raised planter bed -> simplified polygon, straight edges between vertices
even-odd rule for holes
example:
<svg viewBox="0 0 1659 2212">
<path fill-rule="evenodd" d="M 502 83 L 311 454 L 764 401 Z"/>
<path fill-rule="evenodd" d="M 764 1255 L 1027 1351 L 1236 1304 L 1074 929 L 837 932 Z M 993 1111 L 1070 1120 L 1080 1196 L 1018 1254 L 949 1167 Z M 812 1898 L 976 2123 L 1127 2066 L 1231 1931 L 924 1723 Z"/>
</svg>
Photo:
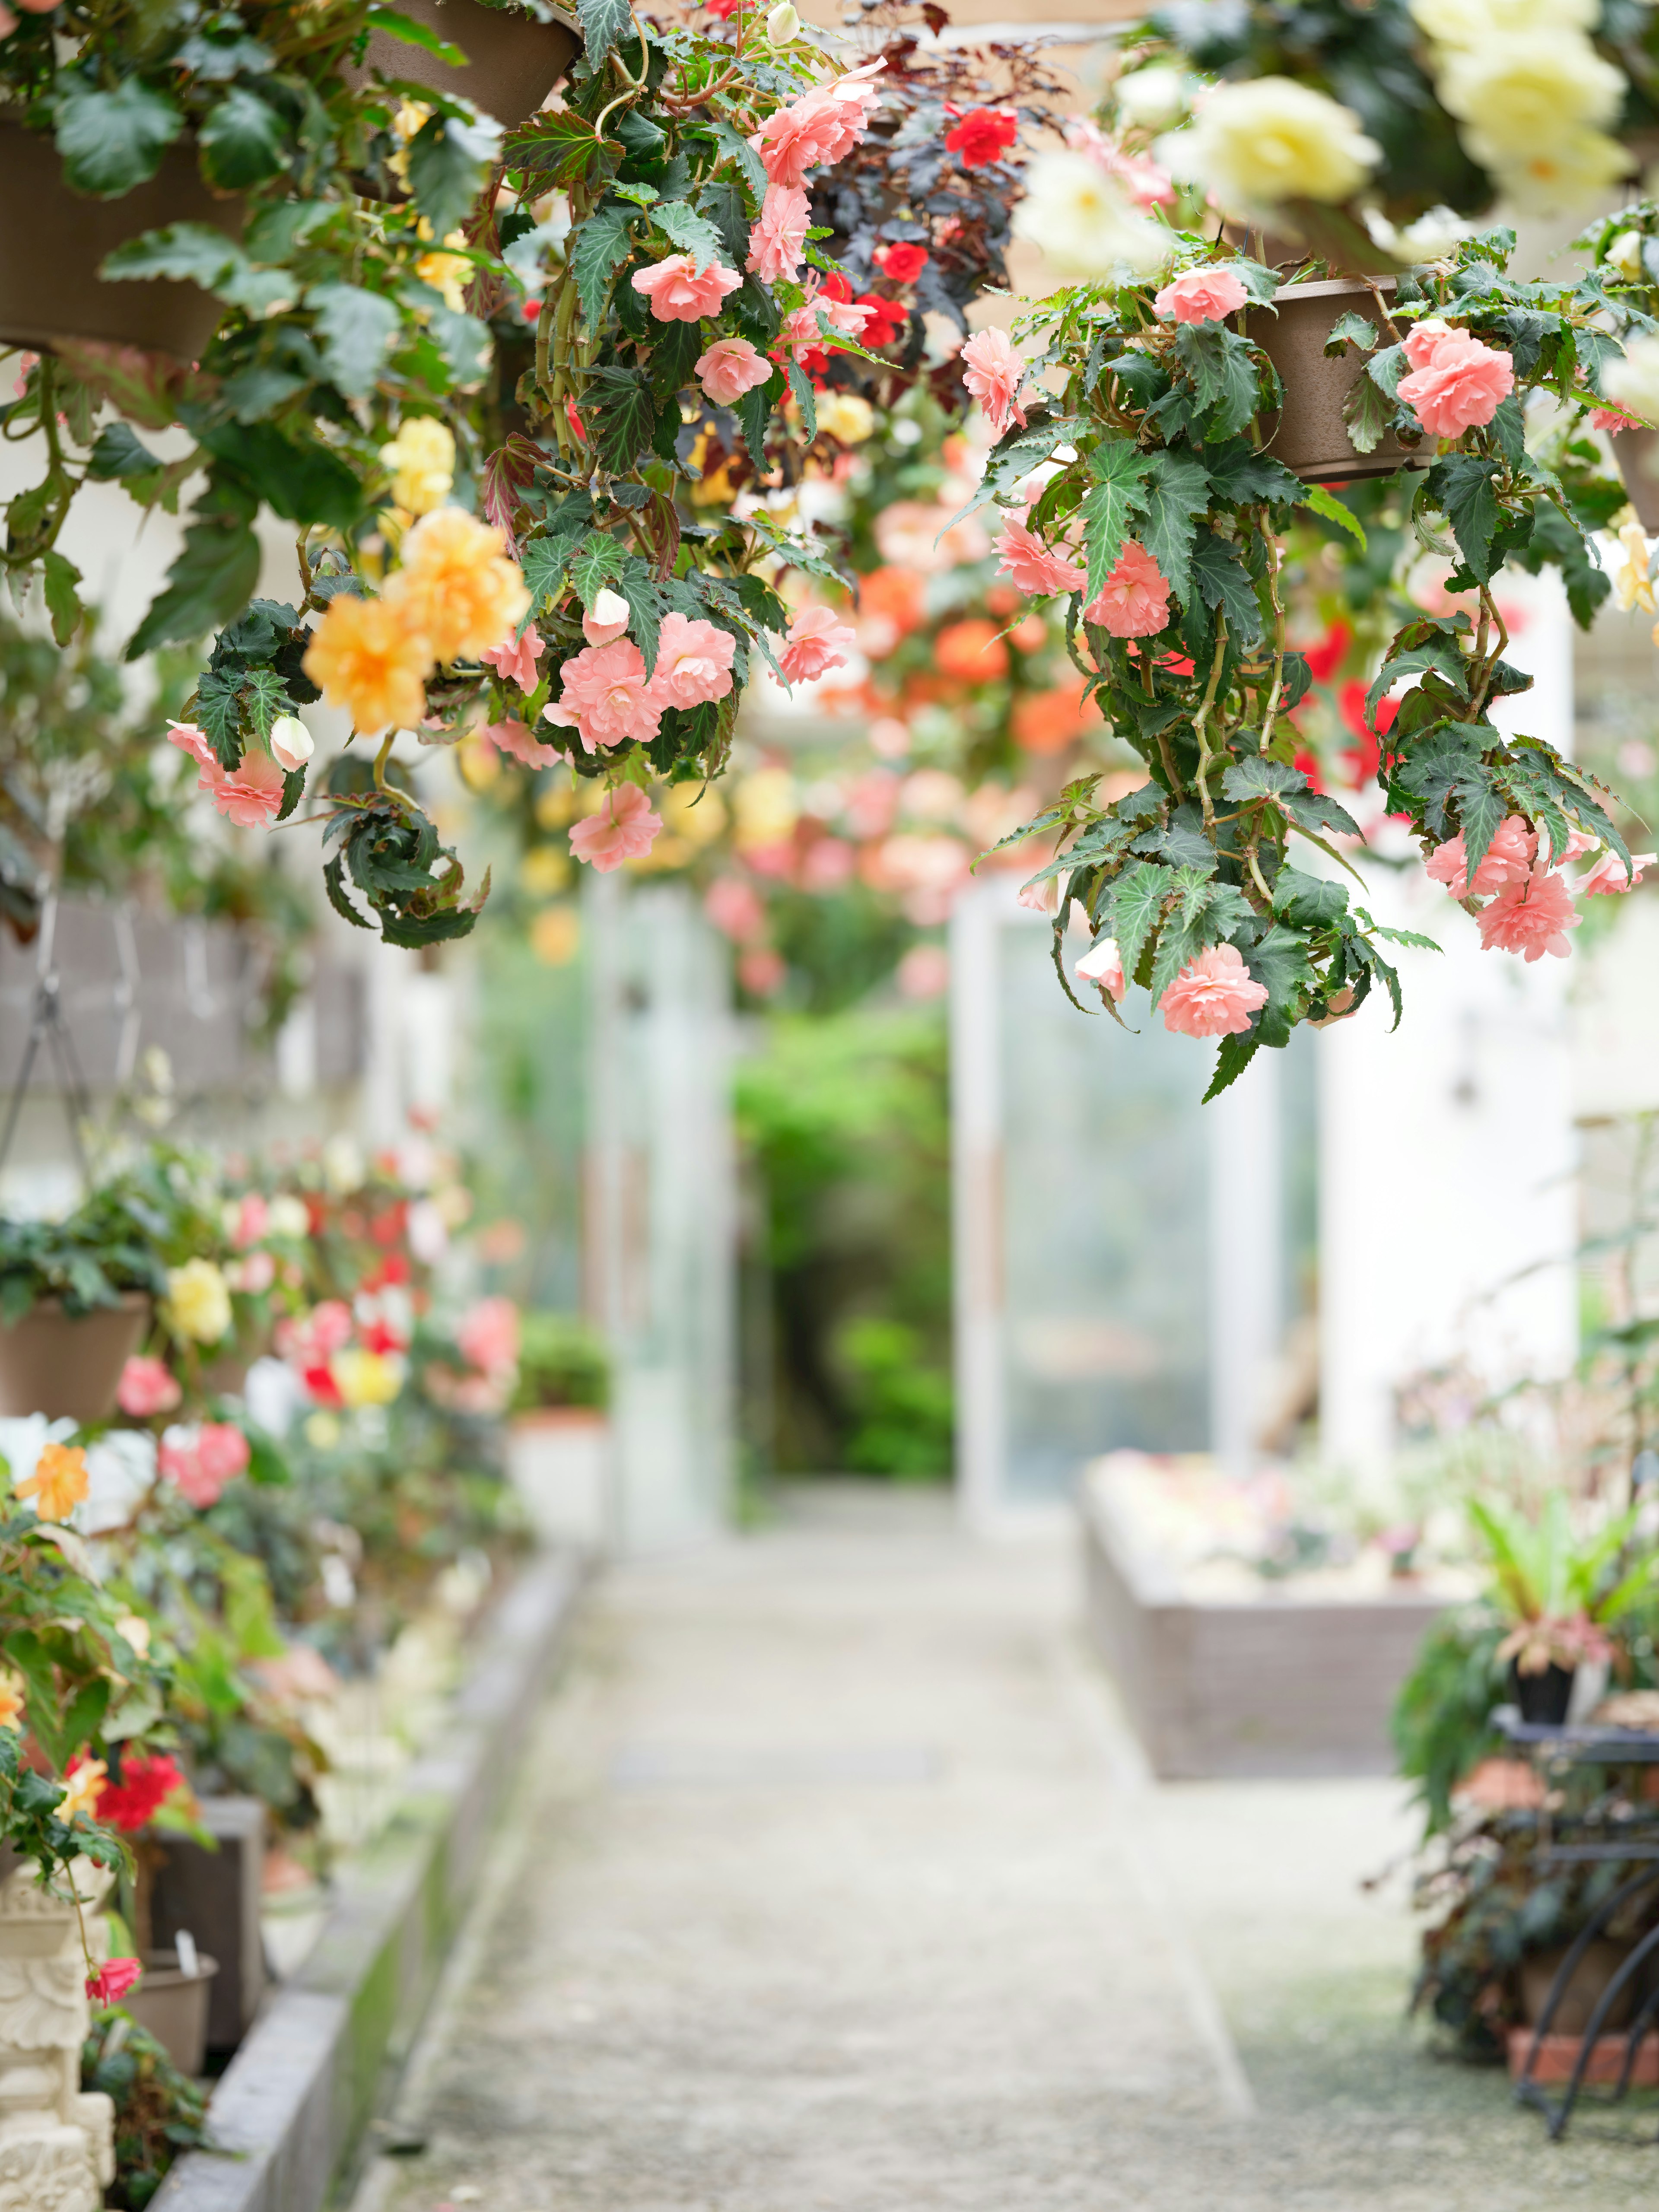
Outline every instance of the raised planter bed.
<svg viewBox="0 0 1659 2212">
<path fill-rule="evenodd" d="M 446 1722 L 406 1771 L 402 1798 L 391 1822 L 343 1875 L 337 1900 L 314 1948 L 297 1972 L 277 1990 L 220 2081 L 209 2112 L 214 2142 L 229 2156 L 192 2152 L 178 2164 L 153 2202 L 154 2212 L 314 2212 L 344 2194 L 371 2119 L 386 2106 L 420 2027 L 447 1952 L 465 1917 L 520 1747 L 553 1666 L 580 1580 L 573 1556 L 542 1555 L 522 1572 L 494 1614 Z"/>
<path fill-rule="evenodd" d="M 1206 1595 L 1159 1547 L 1133 1505 L 1135 1481 L 1146 1470 L 1141 1455 L 1121 1454 L 1094 1464 L 1080 1492 L 1090 1632 L 1155 1772 L 1163 1778 L 1304 1778 L 1389 1772 L 1394 1762 L 1386 1725 L 1393 1700 L 1429 1625 L 1462 1593 L 1455 1586 L 1368 1588 L 1364 1576 L 1351 1577 L 1352 1595 L 1342 1591 L 1340 1577 L 1237 1577 L 1238 1595 Z"/>
</svg>

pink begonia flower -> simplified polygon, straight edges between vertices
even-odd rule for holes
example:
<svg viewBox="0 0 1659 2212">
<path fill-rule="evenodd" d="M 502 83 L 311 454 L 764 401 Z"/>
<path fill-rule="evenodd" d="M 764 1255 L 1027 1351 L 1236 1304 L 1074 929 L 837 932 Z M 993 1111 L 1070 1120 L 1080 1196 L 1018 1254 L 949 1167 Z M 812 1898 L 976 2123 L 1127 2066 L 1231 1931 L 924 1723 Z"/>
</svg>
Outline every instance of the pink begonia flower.
<svg viewBox="0 0 1659 2212">
<path fill-rule="evenodd" d="M 518 1307 L 510 1297 L 497 1296 L 480 1299 L 464 1316 L 456 1331 L 456 1345 L 471 1365 L 488 1373 L 516 1367 L 520 1352 L 520 1318 Z"/>
<path fill-rule="evenodd" d="M 1115 1003 L 1122 1000 L 1127 987 L 1117 941 L 1111 936 L 1102 939 L 1077 963 L 1075 972 L 1078 979 L 1097 984 L 1103 1000 L 1108 995 Z"/>
<path fill-rule="evenodd" d="M 479 659 L 526 693 L 533 692 L 538 681 L 537 661 L 544 646 L 534 623 L 527 624 L 521 639 L 510 639 L 479 654 Z"/>
<path fill-rule="evenodd" d="M 784 319 L 781 336 L 797 356 L 811 349 L 823 347 L 831 334 L 843 334 L 859 340 L 872 311 L 855 301 L 843 301 L 815 288 L 810 290 L 805 303 Z"/>
<path fill-rule="evenodd" d="M 1068 146 L 1085 155 L 1119 183 L 1133 203 L 1142 208 L 1173 204 L 1177 195 L 1172 175 L 1148 154 L 1127 154 L 1105 136 L 1091 120 L 1076 117 L 1066 123 L 1063 133 Z"/>
<path fill-rule="evenodd" d="M 964 365 L 963 382 L 969 393 L 978 401 L 982 413 L 1000 437 L 1007 428 L 1011 418 L 1024 428 L 1027 420 L 1018 397 L 1025 365 L 1006 331 L 993 326 L 976 334 L 963 346 L 960 357 Z"/>
<path fill-rule="evenodd" d="M 653 689 L 662 707 L 690 708 L 728 696 L 732 687 L 732 670 L 736 641 L 732 635 L 703 618 L 689 618 L 676 611 L 666 615 L 660 627 Z"/>
<path fill-rule="evenodd" d="M 717 405 L 731 405 L 745 393 L 766 383 L 771 375 L 771 364 L 746 337 L 731 337 L 719 339 L 697 359 L 694 371 L 708 399 Z"/>
<path fill-rule="evenodd" d="M 846 663 L 848 655 L 855 649 L 856 637 L 852 627 L 840 622 L 833 611 L 820 603 L 811 603 L 799 610 L 792 622 L 779 665 L 787 682 L 811 681 Z"/>
<path fill-rule="evenodd" d="M 795 280 L 799 277 L 810 217 L 810 205 L 806 193 L 798 187 L 773 183 L 765 191 L 758 219 L 751 228 L 745 269 L 769 284 L 781 279 Z"/>
<path fill-rule="evenodd" d="M 232 1242 L 240 1250 L 261 1241 L 270 1231 L 270 1206 L 261 1193 L 246 1193 L 234 1206 L 229 1230 Z"/>
<path fill-rule="evenodd" d="M 1052 919 L 1058 915 L 1069 879 L 1069 870 L 1060 874 L 1031 879 L 1021 886 L 1017 895 L 1017 902 L 1024 908 Z"/>
<path fill-rule="evenodd" d="M 1228 943 L 1206 949 L 1187 963 L 1158 1002 L 1167 1030 L 1199 1038 L 1246 1032 L 1251 1026 L 1251 1015 L 1267 1002 L 1269 994 L 1265 987 L 1253 980 L 1238 950 Z"/>
<path fill-rule="evenodd" d="M 576 730 L 586 751 L 632 738 L 646 742 L 658 735 L 662 705 L 652 690 L 640 649 L 629 639 L 619 639 L 600 647 L 587 647 L 565 662 L 561 671 L 562 696 L 543 708 L 543 717 L 556 726 Z"/>
<path fill-rule="evenodd" d="M 216 1504 L 227 1484 L 247 1467 L 251 1455 L 248 1442 L 241 1431 L 228 1424 L 205 1422 L 196 1427 L 172 1427 L 163 1434 L 159 1454 L 160 1471 L 194 1507 L 204 1510 Z"/>
<path fill-rule="evenodd" d="M 1477 917 L 1483 950 L 1499 950 L 1520 953 L 1529 964 L 1547 953 L 1565 959 L 1572 950 L 1565 933 L 1582 923 L 1565 880 L 1540 864 L 1522 881 L 1506 883 Z"/>
<path fill-rule="evenodd" d="M 772 116 L 750 142 L 760 156 L 769 182 L 789 187 L 799 186 L 811 168 L 839 161 L 863 138 L 870 111 L 879 99 L 879 88 L 872 81 L 885 65 L 879 60 L 848 73 L 825 87 L 817 87 Z"/>
<path fill-rule="evenodd" d="M 216 757 L 204 732 L 195 725 L 169 720 L 167 726 L 168 741 L 186 753 L 202 768 L 217 767 Z"/>
<path fill-rule="evenodd" d="M 133 1957 L 111 1959 L 84 1979 L 85 1993 L 91 2004 L 100 2010 L 118 2006 L 141 1982 L 144 1972 L 142 1963 Z M 0 38 L 8 34 L 8 28 L 0 27 Z"/>
<path fill-rule="evenodd" d="M 471 735 L 500 752 L 532 769 L 549 766 L 567 756 L 557 747 L 537 738 L 524 722 L 514 717 L 501 721 L 482 723 L 475 726 Z"/>
<path fill-rule="evenodd" d="M 659 320 L 696 322 L 718 313 L 724 297 L 741 287 L 741 276 L 716 261 L 702 266 L 690 252 L 672 256 L 649 268 L 635 272 L 631 280 L 633 289 L 648 299 L 653 316 Z"/>
<path fill-rule="evenodd" d="M 226 1280 L 233 1291 L 261 1295 L 270 1288 L 276 1278 L 276 1264 L 274 1256 L 266 1250 L 252 1251 L 226 1268 Z"/>
<path fill-rule="evenodd" d="M 132 1356 L 125 1362 L 117 1391 L 117 1401 L 119 1410 L 135 1420 L 172 1411 L 182 1400 L 182 1388 L 161 1359 L 146 1356 Z"/>
<path fill-rule="evenodd" d="M 1487 424 L 1515 386 L 1510 354 L 1490 349 L 1463 331 L 1451 330 L 1435 338 L 1427 361 L 1399 382 L 1397 396 L 1413 409 L 1426 433 L 1436 437 L 1455 438 L 1469 428 Z M 1411 335 L 1420 341 L 1425 332 L 1421 326 Z"/>
<path fill-rule="evenodd" d="M 1401 347 L 1413 370 L 1430 366 L 1436 348 L 1442 339 L 1449 337 L 1467 338 L 1468 332 L 1455 331 L 1441 318 L 1432 317 L 1416 322 L 1407 331 Z"/>
<path fill-rule="evenodd" d="M 204 766 L 198 787 L 210 792 L 217 811 L 238 826 L 252 828 L 266 824 L 276 815 L 283 801 L 285 781 L 283 771 L 268 752 L 250 746 L 235 769 L 226 772 L 215 764 Z"/>
<path fill-rule="evenodd" d="M 1170 618 L 1170 586 L 1154 559 L 1136 540 L 1127 538 L 1098 596 L 1085 611 L 1085 620 L 1104 628 L 1109 635 L 1122 638 L 1155 635 L 1167 627 Z"/>
<path fill-rule="evenodd" d="M 1581 895 L 1595 896 L 1626 893 L 1639 882 L 1645 869 L 1659 863 L 1659 857 L 1651 853 L 1632 854 L 1630 874 L 1616 854 L 1609 852 L 1603 855 L 1576 887 Z"/>
<path fill-rule="evenodd" d="M 1207 264 L 1187 270 L 1156 293 L 1153 304 L 1158 315 L 1183 324 L 1218 323 L 1245 305 L 1249 296 L 1246 287 L 1234 272 L 1222 264 Z"/>
<path fill-rule="evenodd" d="M 1500 824 L 1470 884 L 1468 880 L 1466 845 L 1462 832 L 1436 848 L 1425 865 L 1429 878 L 1444 884 L 1451 896 L 1460 899 L 1493 893 L 1507 882 L 1524 880 L 1531 870 L 1537 849 L 1537 837 L 1522 817 L 1510 815 Z"/>
<path fill-rule="evenodd" d="M 350 1307 L 340 1299 L 323 1300 L 307 1315 L 295 1318 L 283 1318 L 276 1326 L 277 1349 L 282 1357 L 309 1364 L 313 1358 L 325 1359 L 349 1344 L 353 1332 L 353 1319 Z"/>
<path fill-rule="evenodd" d="M 766 924 L 766 906 L 751 884 L 737 877 L 720 876 L 709 886 L 703 899 L 704 912 L 713 926 L 737 944 L 754 942 L 763 935 Z"/>
<path fill-rule="evenodd" d="M 585 639 L 588 646 L 599 647 L 609 643 L 625 634 L 631 618 L 631 610 L 628 601 L 619 594 L 602 587 L 596 596 L 592 608 L 584 612 L 582 625 Z"/>
<path fill-rule="evenodd" d="M 1648 428 L 1638 418 L 1616 407 L 1602 406 L 1593 409 L 1589 418 L 1591 428 L 1611 436 L 1615 436 L 1626 429 Z"/>
<path fill-rule="evenodd" d="M 611 872 L 628 860 L 647 854 L 662 826 L 645 793 L 631 784 L 613 788 L 603 810 L 574 823 L 569 833 L 569 847 L 576 858 L 592 866 L 599 872 Z"/>
<path fill-rule="evenodd" d="M 1007 575 L 1018 590 L 1036 597 L 1081 590 L 1087 579 L 1085 568 L 1047 547 L 1024 520 L 1009 514 L 998 537 L 995 548 L 1000 557 L 997 574 Z"/>
</svg>

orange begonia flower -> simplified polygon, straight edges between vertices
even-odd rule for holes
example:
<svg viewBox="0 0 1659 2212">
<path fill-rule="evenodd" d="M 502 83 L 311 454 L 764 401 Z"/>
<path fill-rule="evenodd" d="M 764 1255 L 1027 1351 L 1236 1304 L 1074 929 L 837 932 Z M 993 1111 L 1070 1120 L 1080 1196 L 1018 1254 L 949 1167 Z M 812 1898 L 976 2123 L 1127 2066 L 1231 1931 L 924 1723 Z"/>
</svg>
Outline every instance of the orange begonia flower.
<svg viewBox="0 0 1659 2212">
<path fill-rule="evenodd" d="M 88 1479 L 84 1450 L 80 1447 L 49 1443 L 43 1447 L 33 1474 L 15 1486 L 19 1497 L 32 1497 L 38 1516 L 42 1521 L 62 1522 L 88 1494 Z"/>
<path fill-rule="evenodd" d="M 322 689 L 329 703 L 347 708 L 358 731 L 417 727 L 426 714 L 424 679 L 434 663 L 434 647 L 413 619 L 411 610 L 396 580 L 379 599 L 366 599 L 343 593 L 333 599 L 303 659 L 304 672 Z"/>
</svg>

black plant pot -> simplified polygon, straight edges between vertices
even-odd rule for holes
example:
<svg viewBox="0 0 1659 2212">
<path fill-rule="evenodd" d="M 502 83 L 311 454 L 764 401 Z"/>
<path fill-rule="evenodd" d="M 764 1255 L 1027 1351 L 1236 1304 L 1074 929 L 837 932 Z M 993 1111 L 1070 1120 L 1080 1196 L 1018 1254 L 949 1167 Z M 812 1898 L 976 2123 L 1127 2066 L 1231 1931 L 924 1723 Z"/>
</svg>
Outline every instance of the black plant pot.
<svg viewBox="0 0 1659 2212">
<path fill-rule="evenodd" d="M 1510 1669 L 1511 1687 L 1523 1723 L 1559 1728 L 1565 1723 L 1577 1671 L 1553 1662 L 1542 1672 L 1522 1672 L 1513 1662 Z"/>
</svg>

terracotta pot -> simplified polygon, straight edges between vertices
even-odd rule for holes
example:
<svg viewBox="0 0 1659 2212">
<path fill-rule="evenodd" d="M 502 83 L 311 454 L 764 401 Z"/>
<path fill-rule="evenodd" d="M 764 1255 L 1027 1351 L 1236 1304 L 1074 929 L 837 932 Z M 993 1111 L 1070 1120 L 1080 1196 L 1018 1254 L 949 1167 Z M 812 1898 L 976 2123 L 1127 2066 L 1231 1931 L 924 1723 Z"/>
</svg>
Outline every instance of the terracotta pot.
<svg viewBox="0 0 1659 2212">
<path fill-rule="evenodd" d="M 1414 454 L 1389 432 L 1372 453 L 1363 456 L 1352 446 L 1342 414 L 1343 403 L 1364 371 L 1365 356 L 1350 346 L 1338 357 L 1327 357 L 1322 347 L 1334 325 L 1346 313 L 1356 310 L 1380 326 L 1382 321 L 1372 285 L 1355 278 L 1289 284 L 1276 295 L 1277 317 L 1270 308 L 1248 313 L 1248 334 L 1270 357 L 1285 389 L 1280 416 L 1263 418 L 1264 447 L 1305 482 L 1340 483 L 1393 475 L 1414 461 Z M 1393 289 L 1393 279 L 1378 278 L 1375 286 L 1386 301 Z M 1240 313 L 1240 328 L 1247 328 L 1247 314 Z M 1394 342 L 1383 329 L 1383 343 Z"/>
<path fill-rule="evenodd" d="M 1613 441 L 1613 447 L 1629 498 L 1644 530 L 1650 533 L 1659 531 L 1659 431 L 1644 427 L 1620 431 Z"/>
<path fill-rule="evenodd" d="M 127 1292 L 116 1307 L 97 1309 L 82 1316 L 69 1316 L 58 1298 L 40 1301 L 16 1323 L 0 1327 L 0 1416 L 13 1417 L 35 1413 L 88 1423 L 105 1420 L 115 1411 L 116 1393 L 124 1364 L 137 1350 L 148 1323 L 150 1301 L 143 1292 Z"/>
<path fill-rule="evenodd" d="M 210 1986 L 219 1970 L 216 1960 L 198 1953 L 197 1974 L 187 1976 L 180 1969 L 176 1951 L 157 1949 L 146 1954 L 143 1978 L 136 1990 L 122 2001 L 124 2008 L 161 2044 L 176 2066 L 188 2076 L 200 2075 L 204 2061 Z"/>
<path fill-rule="evenodd" d="M 342 76 L 356 89 L 368 84 L 371 70 L 469 100 L 508 130 L 523 124 L 551 94 L 582 46 L 575 26 L 558 16 L 545 24 L 515 9 L 483 6 L 479 0 L 399 0 L 400 12 L 434 31 L 467 55 L 465 66 L 451 67 L 422 47 L 404 43 L 378 30 L 371 34 L 361 67 L 343 69 Z"/>
<path fill-rule="evenodd" d="M 198 361 L 225 310 L 222 303 L 194 283 L 159 279 L 104 283 L 95 272 L 112 249 L 143 233 L 175 222 L 204 223 L 239 240 L 246 212 L 244 199 L 215 198 L 199 175 L 193 143 L 180 142 L 167 149 L 155 176 L 118 199 L 84 198 L 68 189 L 52 137 L 0 117 L 0 206 L 27 215 L 0 222 L 0 340 L 43 349 L 64 338 L 100 341 L 170 354 L 185 362 Z"/>
<path fill-rule="evenodd" d="M 1582 2037 L 1607 1987 L 1629 1956 L 1632 1945 L 1605 1940 L 1593 1941 L 1579 1961 L 1547 2025 L 1552 2036 Z M 1571 1948 L 1564 1945 L 1524 1957 L 1519 1970 L 1524 2016 L 1529 2023 L 1539 2023 L 1556 1976 Z M 1615 2032 L 1628 2023 L 1635 1994 L 1635 1983 L 1626 1984 L 1601 2026 L 1604 2032 Z"/>
<path fill-rule="evenodd" d="M 1528 2078 L 1540 2086 L 1560 2086 L 1571 2081 L 1583 2050 L 1582 2035 L 1550 2033 L 1542 2039 Z M 1586 2084 L 1615 2087 L 1623 2077 L 1627 2058 L 1627 2036 L 1608 2034 L 1596 2038 L 1583 2079 Z M 1641 2038 L 1627 2086 L 1640 2088 L 1659 2087 L 1659 2036 L 1650 2031 Z M 1519 2078 L 1533 2051 L 1534 2035 L 1531 2027 L 1510 2028 L 1507 2039 L 1508 2069 L 1512 2079 Z"/>
</svg>

